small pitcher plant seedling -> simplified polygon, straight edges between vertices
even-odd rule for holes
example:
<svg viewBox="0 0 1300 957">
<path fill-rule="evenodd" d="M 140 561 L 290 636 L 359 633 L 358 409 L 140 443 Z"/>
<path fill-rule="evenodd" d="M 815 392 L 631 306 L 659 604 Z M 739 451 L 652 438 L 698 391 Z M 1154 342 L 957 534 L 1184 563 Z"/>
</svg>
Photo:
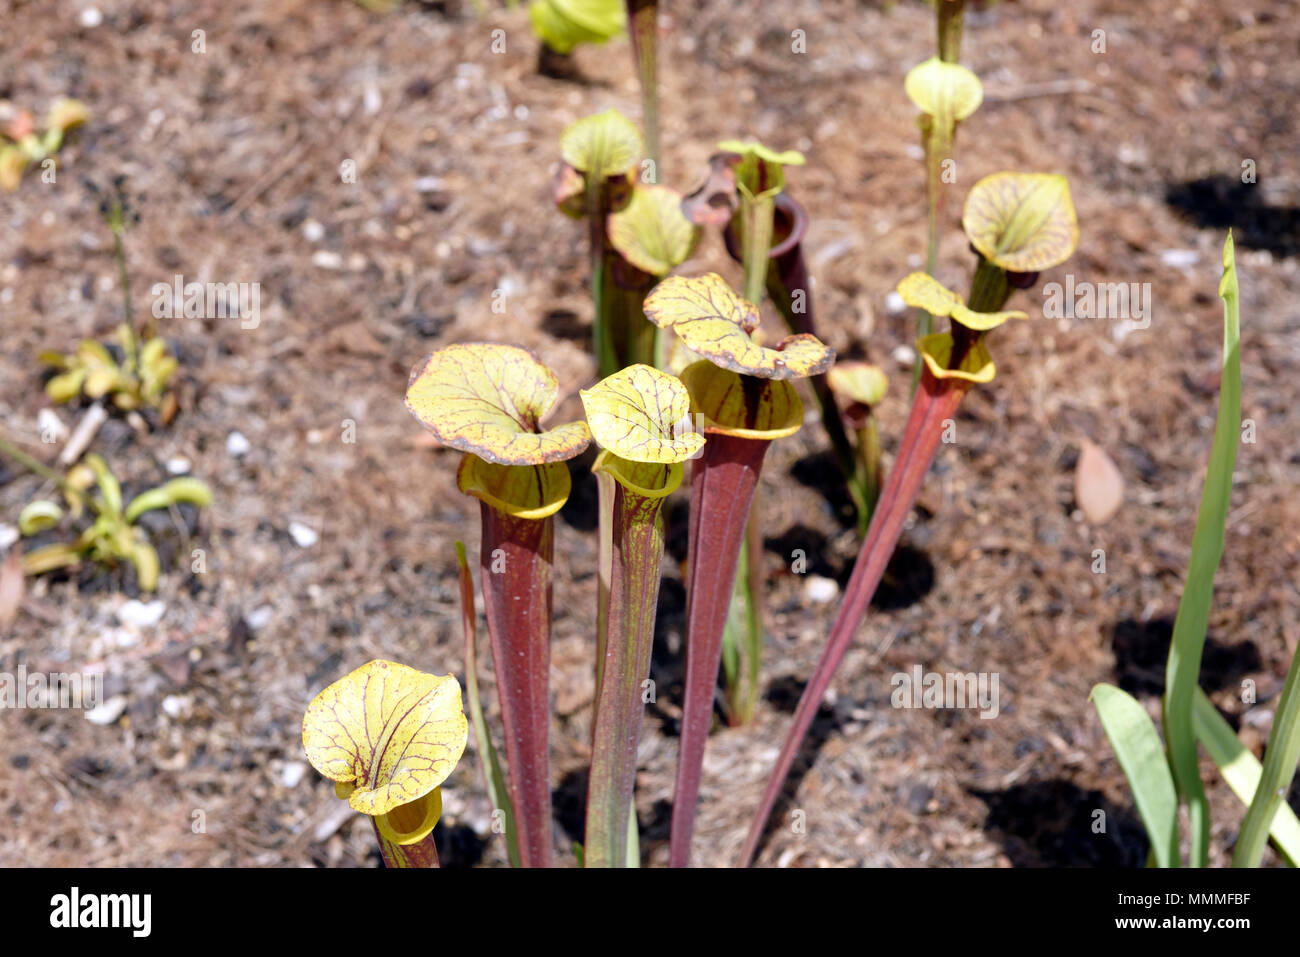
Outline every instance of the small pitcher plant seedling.
<svg viewBox="0 0 1300 957">
<path fill-rule="evenodd" d="M 572 481 L 564 461 L 580 454 L 591 441 L 588 426 L 579 420 L 545 431 L 539 425 L 556 401 L 557 377 L 524 348 L 494 344 L 460 344 L 436 351 L 413 370 L 406 396 L 407 409 L 444 444 L 464 452 L 456 477 L 459 491 L 480 501 L 482 530 L 480 568 L 489 635 L 497 674 L 511 793 L 521 864 L 526 867 L 549 867 L 552 853 L 548 734 L 549 728 L 548 670 L 552 612 L 553 518 L 568 498 Z"/>
<path fill-rule="evenodd" d="M 46 382 L 45 390 L 50 399 L 57 403 L 67 403 L 82 394 L 93 400 L 108 397 L 116 408 L 125 411 L 146 407 L 159 408 L 167 399 L 167 385 L 177 369 L 177 359 L 168 352 L 165 341 L 159 337 L 151 338 L 136 351 L 137 341 L 128 326 L 123 323 L 115 331 L 124 359 L 119 363 L 104 345 L 94 340 L 83 339 L 72 353 L 64 354 L 52 351 L 41 352 L 40 360 L 59 372 Z"/>
<path fill-rule="evenodd" d="M 58 485 L 64 494 L 72 520 L 79 518 L 88 504 L 95 520 L 71 542 L 57 542 L 37 548 L 21 557 L 24 572 L 32 576 L 76 566 L 86 559 L 109 568 L 129 562 L 135 569 L 137 582 L 142 592 L 156 591 L 161 567 L 158 554 L 143 529 L 135 523 L 146 512 L 187 503 L 201 508 L 212 504 L 212 493 L 204 483 L 193 477 L 176 478 L 144 492 L 125 502 L 119 482 L 102 458 L 92 452 L 64 478 L 0 439 L 0 451 Z M 65 515 L 64 509 L 54 501 L 38 498 L 23 508 L 18 523 L 20 534 L 30 536 L 58 527 Z M 88 494 L 93 485 L 98 494 Z"/>
<path fill-rule="evenodd" d="M 1196 743 L 1200 740 L 1248 809 L 1233 853 L 1233 867 L 1258 867 L 1270 835 L 1279 852 L 1293 866 L 1300 865 L 1300 823 L 1284 800 L 1300 759 L 1300 653 L 1293 656 L 1275 714 L 1262 768 L 1237 740 L 1233 732 L 1197 684 L 1213 595 L 1213 581 L 1222 556 L 1241 417 L 1241 382 L 1239 292 L 1231 232 L 1224 243 L 1219 294 L 1224 302 L 1224 336 L 1220 403 L 1208 469 L 1193 538 L 1188 571 L 1175 622 L 1168 658 L 1163 713 L 1165 744 L 1140 701 L 1109 683 L 1095 686 L 1090 696 L 1130 786 L 1150 842 L 1150 863 L 1161 868 L 1181 866 L 1178 816 L 1180 798 L 1189 805 L 1190 866 L 1203 867 L 1208 863 L 1210 809 L 1200 776 Z"/>
<path fill-rule="evenodd" d="M 693 469 L 687 568 L 686 682 L 679 761 L 672 821 L 671 864 L 687 867 L 705 745 L 710 726 L 723 637 L 762 462 L 772 441 L 795 433 L 802 425 L 803 407 L 790 379 L 823 373 L 834 360 L 833 352 L 808 333 L 791 335 L 770 349 L 751 338 L 759 323 L 757 307 L 737 296 L 719 275 L 712 274 L 692 279 L 673 277 L 662 283 L 646 301 L 646 314 L 659 326 L 671 329 L 683 346 L 703 357 L 681 373 L 697 423 L 709 439 Z M 745 701 L 732 703 L 752 712 L 757 696 L 759 649 L 750 647 L 747 651 L 748 680 Z"/>
<path fill-rule="evenodd" d="M 768 261 L 773 239 L 776 197 L 783 191 L 785 182 L 784 166 L 804 166 L 805 159 L 801 152 L 790 150 L 778 153 L 759 143 L 729 140 L 718 144 L 718 149 L 729 157 L 738 196 L 738 211 L 739 221 L 736 225 L 742 252 L 741 258 L 745 275 L 743 293 L 746 300 L 757 305 L 761 302 L 768 275 Z"/>
<path fill-rule="evenodd" d="M 753 858 L 783 784 L 835 672 L 848 649 L 887 566 L 941 440 L 945 425 L 973 385 L 992 381 L 996 369 L 984 341 L 988 332 L 1011 318 L 1026 318 L 1025 312 L 1001 311 L 1015 285 L 1028 285 L 1040 271 L 1063 262 L 1073 253 L 1078 237 L 1077 221 L 1065 177 L 1001 172 L 985 178 L 973 187 L 964 210 L 963 227 L 978 256 L 970 294 L 965 302 L 924 273 L 913 273 L 900 283 L 897 290 L 907 304 L 951 319 L 951 331 L 929 334 L 917 342 L 925 367 L 895 459 L 847 586 L 825 650 L 812 677 L 804 691 L 742 851 L 742 865 Z"/>
<path fill-rule="evenodd" d="M 51 107 L 47 115 L 43 132 L 37 132 L 32 114 L 26 110 L 17 110 L 0 131 L 0 190 L 11 193 L 18 188 L 25 173 L 31 166 L 41 166 L 61 148 L 68 131 L 85 123 L 89 117 L 89 112 L 85 105 L 75 99 L 59 98 Z"/>
<path fill-rule="evenodd" d="M 309 704 L 302 723 L 303 748 L 310 763 L 322 776 L 334 782 L 335 793 L 355 810 L 371 818 L 383 860 L 389 868 L 425 868 L 440 866 L 433 832 L 442 811 L 440 787 L 456 767 L 467 743 L 468 723 L 462 709 L 460 685 L 452 675 L 431 675 L 395 662 L 375 659 L 325 688 Z"/>
<path fill-rule="evenodd" d="M 165 425 L 174 417 L 177 407 L 175 395 L 166 389 L 179 364 L 161 337 L 152 337 L 143 342 L 135 320 L 125 253 L 125 234 L 129 222 L 139 220 L 138 213 L 133 213 L 123 177 L 116 177 L 109 192 L 100 198 L 100 209 L 114 238 L 114 252 L 118 267 L 123 303 L 123 322 L 115 331 L 121 361 L 104 345 L 94 340 L 82 340 L 73 352 L 65 354 L 50 350 L 40 353 L 40 361 L 58 371 L 46 383 L 46 393 L 55 403 L 67 403 L 83 394 L 92 401 L 107 397 L 118 410 L 129 411 L 144 408 L 158 409 Z M 92 195 L 101 196 L 101 189 L 90 181 L 86 183 Z"/>
<path fill-rule="evenodd" d="M 706 439 L 691 428 L 687 389 L 679 380 L 648 365 L 634 365 L 580 393 L 594 439 L 603 448 L 592 469 L 613 479 L 609 533 L 601 538 L 610 544 L 608 594 L 600 601 L 597 694 L 588 795 L 584 865 L 588 867 L 620 867 L 629 864 L 630 831 L 635 827 L 633 800 L 637 753 L 648 681 L 664 545 L 661 505 L 683 480 L 683 463 L 704 448 Z"/>
</svg>

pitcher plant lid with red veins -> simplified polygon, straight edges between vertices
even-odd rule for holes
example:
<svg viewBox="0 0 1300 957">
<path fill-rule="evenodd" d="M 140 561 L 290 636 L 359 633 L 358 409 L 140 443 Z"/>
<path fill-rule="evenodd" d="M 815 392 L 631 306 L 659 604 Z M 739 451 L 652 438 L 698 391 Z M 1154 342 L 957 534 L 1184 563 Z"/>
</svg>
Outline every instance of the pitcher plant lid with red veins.
<svg viewBox="0 0 1300 957">
<path fill-rule="evenodd" d="M 1064 262 L 1073 252 L 1078 242 L 1078 226 L 1067 179 L 1062 175 L 1012 172 L 999 172 L 981 179 L 971 190 L 964 208 L 962 222 L 970 242 L 985 259 L 1011 273 L 1031 273 L 1041 271 Z"/>
<path fill-rule="evenodd" d="M 392 661 L 372 660 L 324 689 L 308 706 L 302 723 L 303 748 L 314 769 L 335 783 L 335 792 L 356 811 L 372 816 L 385 836 L 399 845 L 421 841 L 434 828 L 441 805 L 437 790 L 456 767 L 467 743 L 468 723 L 462 709 L 460 685 L 452 675 L 431 675 Z"/>
<path fill-rule="evenodd" d="M 590 433 L 585 422 L 575 421 L 544 431 L 539 424 L 555 403 L 559 384 L 554 374 L 527 350 L 513 345 L 475 343 L 451 345 L 430 355 L 413 370 L 406 395 L 407 409 L 444 444 L 498 465 L 536 465 L 567 460 L 580 454 L 590 442 Z"/>
<path fill-rule="evenodd" d="M 834 360 L 834 352 L 814 336 L 804 333 L 787 336 L 773 348 L 760 345 L 751 335 L 758 325 L 758 311 L 755 306 L 735 293 L 718 274 L 709 274 L 699 277 L 669 277 L 657 286 L 645 300 L 645 314 L 657 327 L 670 329 L 688 349 L 724 369 L 758 378 L 783 380 L 820 374 L 829 369 Z"/>
<path fill-rule="evenodd" d="M 682 463 L 698 454 L 705 444 L 705 437 L 695 430 L 690 417 L 691 401 L 686 388 L 678 378 L 647 365 L 639 364 L 621 370 L 580 393 L 595 441 L 603 450 L 592 469 L 606 471 L 627 488 L 647 498 L 664 497 L 679 485 L 683 474 Z"/>
</svg>

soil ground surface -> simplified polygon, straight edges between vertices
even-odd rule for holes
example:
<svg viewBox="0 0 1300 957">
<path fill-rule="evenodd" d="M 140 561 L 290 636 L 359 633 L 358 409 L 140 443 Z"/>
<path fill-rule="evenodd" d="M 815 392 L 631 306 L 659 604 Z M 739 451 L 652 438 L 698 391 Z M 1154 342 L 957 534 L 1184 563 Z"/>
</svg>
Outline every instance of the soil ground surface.
<svg viewBox="0 0 1300 957">
<path fill-rule="evenodd" d="M 0 13 L 0 99 L 41 114 L 59 94 L 83 99 L 93 116 L 62 150 L 54 184 L 33 173 L 0 201 L 0 411 L 6 435 L 48 463 L 60 446 L 41 444 L 42 349 L 71 350 L 81 337 L 107 339 L 121 319 L 121 288 L 110 235 L 85 184 L 124 176 L 138 220 L 126 237 L 137 315 L 148 317 L 155 282 L 258 282 L 261 320 L 178 318 L 157 323 L 181 361 L 174 421 L 109 419 L 92 444 L 133 492 L 184 466 L 215 489 L 215 506 L 151 522 L 164 564 L 155 625 L 133 618 L 134 573 L 91 568 L 30 580 L 14 624 L 0 635 L 0 671 L 99 672 L 115 717 L 95 724 L 73 709 L 0 713 L 0 865 L 377 866 L 372 831 L 305 762 L 299 732 L 304 707 L 324 685 L 377 656 L 464 678 L 454 540 L 478 550 L 478 506 L 455 491 L 457 453 L 435 447 L 402 405 L 409 369 L 440 345 L 473 339 L 525 344 L 560 375 L 559 421 L 582 414 L 576 391 L 594 382 L 584 227 L 559 215 L 549 196 L 563 127 L 609 106 L 640 117 L 627 38 L 576 51 L 577 78 L 540 76 L 526 10 L 411 1 L 383 15 L 342 0 L 93 0 L 6 0 Z M 936 461 L 882 592 L 834 682 L 758 860 L 764 866 L 1141 866 L 1147 845 L 1127 786 L 1087 696 L 1097 681 L 1120 683 L 1155 715 L 1213 432 L 1222 344 L 1219 255 L 1227 226 L 1236 226 L 1245 407 L 1256 441 L 1241 444 L 1201 683 L 1258 755 L 1300 630 L 1300 456 L 1293 439 L 1300 427 L 1300 20 L 1283 0 L 1176 0 L 1165 4 L 1032 0 L 969 14 L 961 58 L 983 79 L 986 102 L 960 129 L 937 275 L 964 290 L 973 262 L 958 218 L 968 187 L 999 169 L 1066 173 L 1081 223 L 1078 252 L 1011 303 L 1031 314 L 990 337 L 999 377 L 970 395 Z M 905 417 L 912 318 L 889 295 L 925 252 L 924 182 L 915 110 L 902 91 L 905 71 L 934 52 L 933 11 L 921 4 L 668 2 L 662 19 L 664 183 L 694 189 L 718 141 L 739 136 L 806 153 L 787 186 L 812 217 L 806 243 L 819 330 L 840 355 L 883 363 L 892 381 L 879 413 L 888 464 Z M 731 865 L 840 598 L 813 574 L 843 587 L 858 547 L 819 423 L 806 427 L 770 450 L 760 489 L 766 635 L 763 696 L 752 726 L 716 729 L 707 747 L 695 862 Z M 557 861 L 571 864 L 582 830 L 592 702 L 596 545 L 589 457 L 574 464 L 575 493 L 557 521 L 552 729 Z M 665 864 L 680 711 L 686 495 L 671 500 L 658 632 L 636 790 L 644 863 Z M 444 789 L 443 860 L 449 866 L 504 865 L 473 745 Z M 997 674 L 999 712 L 891 708 L 891 675 L 914 669 Z M 1042 316 L 1044 282 L 1150 283 L 1150 323 Z M 1125 480 L 1125 503 L 1107 524 L 1086 524 L 1074 498 L 1074 468 L 1085 439 L 1107 451 Z M 1243 809 L 1206 759 L 1215 864 L 1227 863 Z M 0 463 L 0 519 L 8 528 L 48 483 Z M 679 273 L 741 274 L 713 232 Z M 490 666 L 483 667 L 490 722 L 498 719 Z M 69 428 L 85 408 L 52 407 Z"/>
</svg>

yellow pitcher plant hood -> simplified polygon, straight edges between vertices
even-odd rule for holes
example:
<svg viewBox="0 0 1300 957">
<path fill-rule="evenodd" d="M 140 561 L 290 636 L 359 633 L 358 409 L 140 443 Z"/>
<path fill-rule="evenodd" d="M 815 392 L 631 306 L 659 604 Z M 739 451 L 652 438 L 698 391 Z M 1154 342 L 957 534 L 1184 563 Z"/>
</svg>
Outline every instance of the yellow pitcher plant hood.
<svg viewBox="0 0 1300 957">
<path fill-rule="evenodd" d="M 975 73 L 963 66 L 933 57 L 911 69 L 905 79 L 905 92 L 915 105 L 949 135 L 957 123 L 966 119 L 978 109 L 982 102 L 982 86 Z"/>
<path fill-rule="evenodd" d="M 705 444 L 705 438 L 694 430 L 690 417 L 691 401 L 685 385 L 677 378 L 648 365 L 638 364 L 617 372 L 580 394 L 595 441 L 603 450 L 592 469 L 598 471 L 608 471 L 622 484 L 646 498 L 658 498 L 666 495 L 679 485 L 683 475 L 682 463 L 698 454 Z"/>
<path fill-rule="evenodd" d="M 989 313 L 977 312 L 968 308 L 959 295 L 948 289 L 931 276 L 923 272 L 914 272 L 903 279 L 897 286 L 897 292 L 907 305 L 925 310 L 934 316 L 949 317 L 970 329 L 981 332 L 993 329 L 1010 319 L 1028 319 L 1027 312 L 1012 310 Z"/>
<path fill-rule="evenodd" d="M 652 276 L 663 277 L 691 256 L 701 235 L 701 228 L 690 221 L 682 212 L 682 196 L 666 185 L 639 186 L 632 192 L 630 200 L 623 208 L 608 215 L 607 228 L 610 243 L 631 265 Z"/>
<path fill-rule="evenodd" d="M 709 274 L 699 277 L 670 277 L 658 285 L 644 301 L 645 314 L 657 327 L 670 329 L 688 349 L 726 370 L 765 379 L 790 379 L 822 374 L 834 361 L 834 352 L 814 336 L 804 333 L 788 336 L 772 348 L 759 345 L 750 335 L 758 326 L 758 311 L 754 305 L 736 294 L 718 274 Z"/>
<path fill-rule="evenodd" d="M 616 110 L 613 109 L 578 120 L 564 129 L 560 139 L 561 154 L 565 163 L 582 173 L 588 180 L 623 175 L 633 170 L 642 157 L 644 149 L 640 133 L 636 125 Z"/>
<path fill-rule="evenodd" d="M 412 414 L 444 444 L 500 465 L 535 465 L 566 460 L 580 454 L 591 441 L 587 425 L 579 420 L 543 432 L 539 424 L 555 403 L 559 383 L 554 374 L 525 349 L 512 345 L 475 343 L 452 345 L 430 355 L 412 371 L 405 401 Z"/>
<path fill-rule="evenodd" d="M 1067 260 L 1077 246 L 1078 226 L 1067 179 L 1062 175 L 1001 172 L 983 178 L 972 188 L 964 208 L 962 222 L 970 242 L 985 259 L 1009 272 L 1030 273 L 1042 271 Z"/>
<path fill-rule="evenodd" d="M 311 764 L 323 776 L 335 782 L 335 792 L 355 810 L 374 817 L 382 835 L 397 844 L 410 844 L 425 839 L 436 823 L 441 806 L 438 788 L 453 771 L 467 744 L 468 723 L 462 709 L 460 685 L 452 675 L 436 676 L 387 660 L 373 660 L 325 688 L 307 707 L 302 726 L 303 747 Z"/>
<path fill-rule="evenodd" d="M 863 361 L 843 361 L 835 364 L 827 374 L 827 383 L 835 394 L 850 403 L 873 407 L 879 404 L 883 399 L 888 387 L 888 378 L 879 366 Z"/>
</svg>

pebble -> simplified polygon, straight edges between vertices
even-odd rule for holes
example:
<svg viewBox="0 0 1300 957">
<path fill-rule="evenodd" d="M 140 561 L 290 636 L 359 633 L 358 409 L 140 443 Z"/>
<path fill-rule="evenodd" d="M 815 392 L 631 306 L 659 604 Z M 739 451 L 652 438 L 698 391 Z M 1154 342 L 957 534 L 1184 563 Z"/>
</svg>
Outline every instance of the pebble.
<svg viewBox="0 0 1300 957">
<path fill-rule="evenodd" d="M 252 611 L 246 616 L 245 620 L 249 628 L 255 632 L 260 631 L 268 625 L 273 617 L 274 611 L 271 605 L 262 605 Z"/>
<path fill-rule="evenodd" d="M 1163 265 L 1175 268 L 1189 268 L 1197 264 L 1200 258 L 1199 252 L 1191 249 L 1167 249 L 1160 252 L 1160 259 Z"/>
<path fill-rule="evenodd" d="M 416 190 L 421 193 L 430 193 L 440 191 L 443 187 L 443 181 L 437 177 L 429 176 L 416 179 L 415 186 Z"/>
<path fill-rule="evenodd" d="M 301 782 L 307 770 L 307 765 L 302 762 L 293 761 L 291 762 L 286 762 L 281 772 L 281 783 L 288 788 L 294 788 Z"/>
<path fill-rule="evenodd" d="M 0 523 L 0 551 L 6 550 L 19 540 L 20 534 L 16 526 L 5 523 Z"/>
<path fill-rule="evenodd" d="M 85 713 L 85 719 L 94 724 L 104 726 L 112 724 L 124 713 L 128 702 L 124 695 L 115 695 L 96 707 Z"/>
<path fill-rule="evenodd" d="M 839 595 L 839 585 L 834 579 L 813 575 L 806 580 L 804 587 L 804 594 L 806 599 L 811 602 L 820 604 L 832 602 Z"/>
<path fill-rule="evenodd" d="M 309 548 L 315 545 L 318 540 L 318 536 L 315 530 L 306 525 L 299 522 L 291 522 L 288 529 L 291 536 L 297 545 L 302 548 Z"/>
<path fill-rule="evenodd" d="M 312 263 L 319 268 L 330 270 L 338 270 L 342 268 L 343 262 L 342 256 L 336 252 L 325 250 L 319 250 L 312 255 Z"/>
<path fill-rule="evenodd" d="M 191 707 L 190 697 L 183 695 L 169 695 L 164 697 L 161 703 L 162 710 L 170 717 L 174 719 L 179 719 L 189 714 Z"/>
<path fill-rule="evenodd" d="M 47 434 L 53 436 L 55 441 L 61 440 L 68 435 L 68 428 L 53 409 L 47 407 L 41 409 L 37 415 L 37 427 L 43 438 Z"/>
<path fill-rule="evenodd" d="M 181 475 L 188 474 L 191 470 L 191 464 L 189 460 L 181 455 L 167 459 L 166 468 L 170 475 Z"/>
<path fill-rule="evenodd" d="M 913 366 L 917 358 L 915 349 L 905 344 L 901 344 L 892 351 L 891 356 L 899 365 L 905 368 L 909 368 Z"/>
<path fill-rule="evenodd" d="M 226 442 L 226 450 L 229 455 L 237 458 L 246 455 L 251 449 L 251 443 L 243 434 L 238 431 L 232 431 L 228 436 Z"/>
<path fill-rule="evenodd" d="M 166 609 L 164 602 L 160 600 L 144 603 L 135 598 L 125 602 L 117 611 L 118 620 L 125 626 L 146 627 L 152 627 L 160 620 Z"/>
<path fill-rule="evenodd" d="M 321 241 L 325 235 L 325 228 L 320 222 L 313 219 L 309 219 L 302 224 L 302 231 L 304 238 L 313 243 Z"/>
<path fill-rule="evenodd" d="M 899 314 L 905 311 L 907 307 L 901 295 L 896 291 L 890 291 L 885 298 L 885 306 L 887 311 L 891 314 Z"/>
<path fill-rule="evenodd" d="M 79 21 L 82 26 L 89 29 L 99 26 L 103 21 L 103 15 L 99 9 L 93 6 L 82 8 L 79 17 Z"/>
</svg>

